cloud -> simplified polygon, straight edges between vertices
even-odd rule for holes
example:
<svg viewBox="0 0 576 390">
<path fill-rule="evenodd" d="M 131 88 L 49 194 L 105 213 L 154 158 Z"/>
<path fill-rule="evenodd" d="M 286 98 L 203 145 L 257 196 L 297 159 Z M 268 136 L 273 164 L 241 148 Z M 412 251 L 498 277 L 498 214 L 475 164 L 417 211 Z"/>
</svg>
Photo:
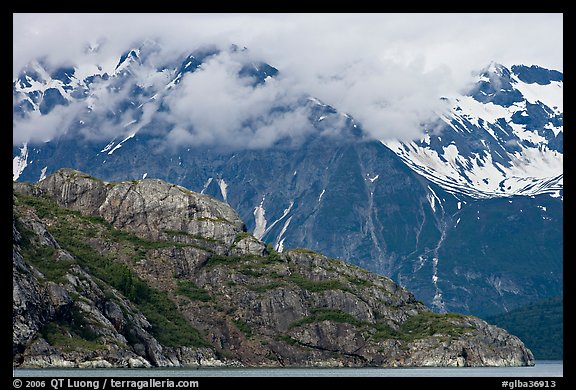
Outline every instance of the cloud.
<svg viewBox="0 0 576 390">
<path fill-rule="evenodd" d="M 75 120 L 77 113 L 83 109 L 83 105 L 79 103 L 73 103 L 67 106 L 57 106 L 47 115 L 41 115 L 39 111 L 32 112 L 28 118 L 20 120 L 13 120 L 13 142 L 15 146 L 25 142 L 40 143 L 46 142 L 64 133 L 66 129 L 70 128 Z"/>
<path fill-rule="evenodd" d="M 165 103 L 170 113 L 164 119 L 175 126 L 166 138 L 170 144 L 217 145 L 223 147 L 248 148 L 257 148 L 268 147 L 280 140 L 299 141 L 313 129 L 304 109 L 296 107 L 298 95 L 294 94 L 289 86 L 281 80 L 270 79 L 261 85 L 253 86 L 251 77 L 238 77 L 243 65 L 251 60 L 242 53 L 231 53 L 224 51 L 206 61 L 195 72 L 186 74 L 174 92 L 166 96 Z M 277 111 L 291 106 L 291 110 Z"/>
<path fill-rule="evenodd" d="M 229 55 L 213 58 L 198 71 L 185 77 L 178 89 L 167 100 L 173 117 L 163 118 L 171 124 L 168 142 L 201 144 L 220 143 L 242 147 L 264 147 L 284 138 L 296 142 L 310 131 L 304 112 L 267 115 L 274 105 L 291 104 L 302 94 L 314 96 L 359 120 L 369 135 L 376 138 L 415 138 L 421 134 L 422 124 L 431 120 L 444 108 L 439 98 L 463 89 L 471 81 L 471 74 L 493 61 L 509 66 L 513 64 L 534 64 L 563 71 L 563 14 L 485 14 L 13 14 L 13 78 L 33 58 L 43 58 L 52 68 L 64 64 L 84 65 L 96 63 L 106 70 L 113 70 L 121 54 L 150 38 L 159 45 L 147 62 L 159 65 L 207 44 L 227 47 L 231 44 L 248 47 L 251 58 L 262 60 L 278 68 L 281 73 L 276 81 L 254 88 L 236 75 L 239 66 L 248 59 Z M 159 87 L 165 80 L 160 75 L 149 78 L 150 69 L 144 67 L 138 71 L 137 80 Z M 42 131 L 46 134 L 58 134 L 59 111 L 54 110 L 55 119 L 44 119 L 51 130 Z M 112 123 L 109 128 L 83 132 L 92 136 L 124 132 Z M 21 139 L 31 131 L 25 124 L 14 125 L 15 139 Z M 149 104 L 146 109 L 146 120 L 151 119 L 155 105 Z M 108 102 L 103 91 L 100 103 Z M 109 103 L 119 96 L 111 94 Z"/>
</svg>

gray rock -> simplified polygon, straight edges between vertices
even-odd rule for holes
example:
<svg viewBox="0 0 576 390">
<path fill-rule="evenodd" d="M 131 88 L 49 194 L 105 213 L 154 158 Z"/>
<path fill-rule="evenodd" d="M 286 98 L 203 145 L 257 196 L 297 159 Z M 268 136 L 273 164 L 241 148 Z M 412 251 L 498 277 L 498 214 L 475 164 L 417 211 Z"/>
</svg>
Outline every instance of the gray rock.
<svg viewBox="0 0 576 390">
<path fill-rule="evenodd" d="M 120 262 L 151 288 L 168 296 L 188 325 L 197 329 L 205 345 L 199 347 L 163 345 L 153 335 L 154 317 L 148 318 L 138 309 L 138 305 L 92 274 L 89 267 L 66 250 L 63 239 L 60 244 L 49 231 L 61 222 L 56 217 L 48 222 L 38 218 L 33 208 L 14 201 L 13 236 L 13 365 L 21 367 L 107 367 L 294 366 L 338 367 L 389 366 L 518 366 L 534 364 L 534 357 L 518 338 L 477 318 L 461 316 L 436 317 L 408 291 L 387 278 L 307 250 L 291 250 L 281 254 L 268 252 L 265 244 L 244 232 L 244 224 L 228 205 L 159 180 L 106 183 L 74 170 L 61 170 L 35 185 L 14 184 L 15 194 L 49 197 L 62 207 L 78 211 L 82 214 L 102 217 L 115 228 L 130 231 L 147 242 L 144 252 L 135 259 L 123 245 L 104 234 L 86 234 L 85 243 L 108 261 Z M 47 246 L 54 248 L 54 256 L 44 260 L 71 263 L 65 276 L 54 281 L 33 267 L 22 253 Z M 419 329 L 406 331 L 406 321 L 432 321 L 435 334 Z M 55 328 L 62 333 L 58 339 L 42 330 Z M 71 340 L 62 345 L 61 337 L 67 337 Z M 84 226 L 75 226 L 81 233 Z"/>
<path fill-rule="evenodd" d="M 265 256 L 267 253 L 266 245 L 252 236 L 247 236 L 235 242 L 231 252 L 232 255 L 240 256 L 245 255 Z"/>
<path fill-rule="evenodd" d="M 61 206 L 87 214 L 101 216 L 115 227 L 128 229 L 147 239 L 157 239 L 166 231 L 176 231 L 218 240 L 231 245 L 237 234 L 246 228 L 235 211 L 228 206 L 209 197 L 192 192 L 184 188 L 155 179 L 114 183 L 103 182 L 81 172 L 69 169 L 62 169 L 37 184 L 39 191 L 55 200 Z M 17 185 L 14 191 L 31 194 L 28 186 Z"/>
</svg>

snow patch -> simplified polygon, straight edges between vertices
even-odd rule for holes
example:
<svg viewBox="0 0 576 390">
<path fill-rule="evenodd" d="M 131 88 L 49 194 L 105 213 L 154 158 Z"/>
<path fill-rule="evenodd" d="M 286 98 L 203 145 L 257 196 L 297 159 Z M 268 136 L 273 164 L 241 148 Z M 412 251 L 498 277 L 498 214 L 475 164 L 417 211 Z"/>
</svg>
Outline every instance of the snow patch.
<svg viewBox="0 0 576 390">
<path fill-rule="evenodd" d="M 114 152 L 115 151 L 121 147 L 122 147 L 122 144 L 128 140 L 134 137 L 136 133 L 132 133 L 115 146 L 113 149 L 108 152 L 108 155 L 112 155 Z"/>
<path fill-rule="evenodd" d="M 427 186 L 431 193 L 427 196 L 427 198 L 434 212 L 436 212 L 436 201 L 438 201 L 438 204 L 441 208 L 442 206 L 441 201 L 435 193 L 430 186 Z"/>
<path fill-rule="evenodd" d="M 439 312 L 445 312 L 445 305 L 443 301 L 442 292 L 438 285 L 438 267 L 439 259 L 434 256 L 432 264 L 433 273 L 432 277 L 432 281 L 435 288 L 435 294 L 433 298 L 432 305 L 433 305 L 441 311 Z"/>
<path fill-rule="evenodd" d="M 282 253 L 284 249 L 284 244 L 285 238 L 283 238 L 278 244 L 275 249 L 277 252 Z"/>
<path fill-rule="evenodd" d="M 46 177 L 47 166 L 43 167 L 45 168 L 42 168 L 39 180 L 38 180 L 39 182 L 45 179 Z"/>
<path fill-rule="evenodd" d="M 372 181 L 372 183 L 379 178 L 379 175 L 378 174 L 375 176 L 371 178 L 371 176 L 370 178 L 368 174 L 367 173 L 368 181 L 369 179 L 371 183 Z"/>
<path fill-rule="evenodd" d="M 560 191 L 558 190 L 556 191 L 555 191 L 549 194 L 551 197 L 556 198 L 561 197 Z"/>
<path fill-rule="evenodd" d="M 20 150 L 20 155 L 13 158 L 13 180 L 16 181 L 20 176 L 28 164 L 27 160 L 28 156 L 28 150 L 27 143 L 24 143 Z"/>
<path fill-rule="evenodd" d="M 204 185 L 203 188 L 200 193 L 203 194 L 211 183 L 213 179 L 211 176 Z"/>
<path fill-rule="evenodd" d="M 291 200 L 289 206 L 283 212 L 282 216 L 273 222 L 265 231 L 263 235 L 266 235 L 275 225 L 286 217 L 292 209 L 293 205 L 294 205 L 294 201 Z"/>
<path fill-rule="evenodd" d="M 553 81 L 549 84 L 545 85 L 541 85 L 536 83 L 528 84 L 521 81 L 514 75 L 512 77 L 517 82 L 514 86 L 523 96 L 530 103 L 535 104 L 539 101 L 541 102 L 550 108 L 556 113 L 563 113 L 563 82 L 557 81 Z"/>
<path fill-rule="evenodd" d="M 284 248 L 284 242 L 285 238 L 282 238 L 291 222 L 293 216 L 290 216 L 286 221 L 283 226 L 277 238 L 277 244 L 275 250 L 279 251 L 277 252 L 282 252 Z"/>
<path fill-rule="evenodd" d="M 218 179 L 217 182 L 219 186 L 221 193 L 222 196 L 225 202 L 227 202 L 227 188 L 228 186 L 224 179 Z"/>
<path fill-rule="evenodd" d="M 253 234 L 257 239 L 261 240 L 266 232 L 266 228 L 267 222 L 265 218 L 265 210 L 263 206 L 265 199 L 265 194 L 261 201 L 259 206 L 255 207 L 253 213 L 255 220 L 255 228 Z"/>
</svg>

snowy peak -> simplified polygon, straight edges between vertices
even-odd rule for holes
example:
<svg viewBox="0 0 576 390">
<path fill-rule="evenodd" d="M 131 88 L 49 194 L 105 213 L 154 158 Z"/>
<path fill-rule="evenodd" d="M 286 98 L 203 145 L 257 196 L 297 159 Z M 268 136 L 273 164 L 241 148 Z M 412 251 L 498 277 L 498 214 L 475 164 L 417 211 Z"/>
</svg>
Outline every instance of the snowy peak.
<svg viewBox="0 0 576 390">
<path fill-rule="evenodd" d="M 196 50 L 187 56 L 181 63 L 175 73 L 175 77 L 171 83 L 170 86 L 178 84 L 181 80 L 184 75 L 188 73 L 192 73 L 198 69 L 202 63 L 211 57 L 220 53 L 220 49 L 214 46 L 208 46 L 210 47 L 203 48 Z"/>
<path fill-rule="evenodd" d="M 74 77 L 75 69 L 71 67 L 66 67 L 58 68 L 50 74 L 41 62 L 34 61 L 25 68 L 13 83 L 14 100 L 14 114 L 18 117 L 24 117 L 28 111 L 39 111 L 42 115 L 47 114 L 55 107 L 59 105 L 68 105 L 71 100 L 70 91 L 78 85 L 78 80 Z"/>
<path fill-rule="evenodd" d="M 562 73 L 534 66 L 514 66 L 512 71 L 500 64 L 493 63 L 478 74 L 478 80 L 468 94 L 446 97 L 451 107 L 450 113 L 441 115 L 442 125 L 439 131 L 431 132 L 420 140 L 407 143 L 392 141 L 386 143 L 407 165 L 450 192 L 462 193 L 479 198 L 548 193 L 559 197 L 563 187 L 563 114 Z"/>
<path fill-rule="evenodd" d="M 492 63 L 478 73 L 476 84 L 466 93 L 444 97 L 450 109 L 439 116 L 440 126 L 433 126 L 421 139 L 410 142 L 390 141 L 385 142 L 410 168 L 451 192 L 483 198 L 547 193 L 560 197 L 563 185 L 563 73 L 537 66 L 515 65 L 509 68 L 497 63 Z M 109 61 L 108 74 L 99 64 L 61 67 L 54 70 L 37 61 L 29 65 L 13 82 L 13 106 L 15 123 L 29 119 L 33 115 L 44 116 L 58 107 L 70 107 L 65 113 L 67 128 L 72 128 L 78 134 L 102 137 L 99 154 L 124 153 L 126 143 L 135 143 L 150 127 L 149 136 L 161 137 L 170 131 L 160 118 L 168 109 L 165 98 L 169 96 L 187 74 L 198 71 L 212 56 L 228 54 L 239 60 L 238 77 L 245 78 L 255 88 L 279 74 L 275 67 L 250 57 L 244 49 L 209 46 L 173 58 L 158 60 L 163 56 L 153 55 L 160 48 L 153 42 L 145 42 L 140 46 L 129 49 L 116 60 Z M 304 96 L 291 106 L 275 107 L 278 111 L 302 108 L 316 131 L 308 132 L 307 136 L 320 135 L 345 140 L 365 138 L 365 134 L 353 118 L 311 97 Z M 90 132 L 103 128 L 115 130 L 109 138 Z M 31 162 L 25 167 L 18 161 L 17 176 L 30 169 Z M 20 161 L 26 161 L 20 149 L 15 149 L 14 155 L 21 156 Z"/>
<path fill-rule="evenodd" d="M 547 85 L 554 81 L 563 82 L 563 75 L 561 72 L 554 70 L 550 70 L 534 65 L 529 67 L 524 65 L 513 65 L 511 68 L 512 71 L 517 78 L 523 82 L 528 84 L 532 84 Z"/>
<path fill-rule="evenodd" d="M 512 75 L 508 69 L 501 64 L 491 63 L 489 67 L 480 74 L 480 78 L 470 93 L 474 99 L 482 103 L 493 103 L 504 107 L 508 107 L 517 102 L 522 101 L 522 94 L 513 87 Z"/>
<path fill-rule="evenodd" d="M 120 73 L 127 68 L 133 63 L 141 63 L 139 55 L 140 53 L 140 49 L 131 49 L 123 54 L 120 59 L 114 70 L 115 75 Z"/>
<path fill-rule="evenodd" d="M 278 70 L 270 65 L 263 62 L 251 62 L 251 63 L 244 65 L 240 71 L 239 74 L 240 77 L 249 77 L 253 78 L 253 86 L 264 83 L 268 78 L 274 77 L 278 74 Z"/>
</svg>

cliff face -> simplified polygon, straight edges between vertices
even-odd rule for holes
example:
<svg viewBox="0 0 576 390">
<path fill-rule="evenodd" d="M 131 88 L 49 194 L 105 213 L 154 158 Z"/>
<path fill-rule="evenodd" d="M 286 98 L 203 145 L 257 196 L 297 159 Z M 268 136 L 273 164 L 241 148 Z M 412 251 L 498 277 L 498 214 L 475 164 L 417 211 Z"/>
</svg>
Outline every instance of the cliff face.
<svg viewBox="0 0 576 390">
<path fill-rule="evenodd" d="M 410 293 L 387 278 L 307 250 L 297 249 L 278 254 L 250 235 L 234 210 L 222 202 L 158 180 L 106 183 L 74 170 L 61 170 L 36 184 L 14 183 L 13 254 L 13 365 L 20 367 L 122 367 L 238 365 L 251 366 L 468 366 L 533 365 L 533 355 L 518 338 L 475 317 L 433 314 Z"/>
</svg>

